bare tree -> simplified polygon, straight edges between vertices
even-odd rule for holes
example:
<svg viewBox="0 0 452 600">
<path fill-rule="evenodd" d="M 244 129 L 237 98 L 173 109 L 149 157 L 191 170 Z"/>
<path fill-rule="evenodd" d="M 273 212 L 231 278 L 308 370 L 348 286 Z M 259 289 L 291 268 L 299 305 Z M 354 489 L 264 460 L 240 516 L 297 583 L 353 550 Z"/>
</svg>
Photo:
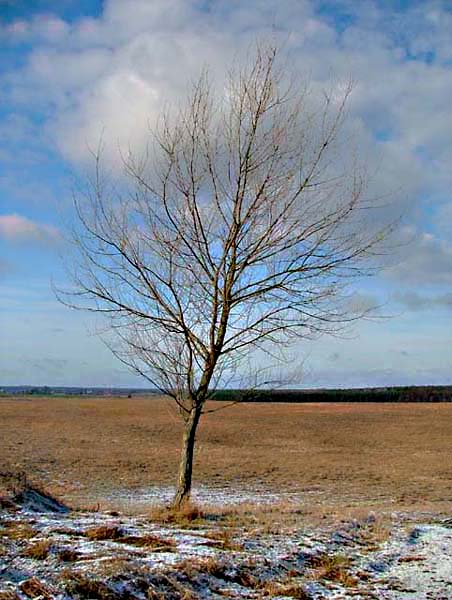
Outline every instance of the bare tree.
<svg viewBox="0 0 452 600">
<path fill-rule="evenodd" d="M 125 178 L 114 184 L 101 167 L 100 153 L 95 153 L 96 173 L 87 191 L 75 199 L 79 225 L 73 236 L 78 254 L 73 274 L 76 290 L 70 304 L 105 314 L 115 335 L 110 346 L 115 355 L 176 402 L 185 423 L 175 507 L 190 497 L 196 430 L 205 406 L 217 386 L 239 373 L 251 354 L 260 349 L 272 355 L 295 340 L 332 332 L 357 315 L 351 312 L 345 291 L 351 278 L 369 273 L 369 258 L 388 230 L 369 226 L 363 179 L 356 170 L 341 172 L 337 143 L 351 89 L 348 85 L 340 97 L 324 94 L 321 104 L 311 111 L 308 90 L 287 82 L 287 69 L 279 68 L 276 48 L 259 48 L 249 64 L 230 73 L 226 87 L 217 96 L 205 72 L 194 86 L 185 105 L 173 115 L 164 114 L 152 136 L 152 150 L 139 157 L 129 152 L 123 159 Z"/>
</svg>

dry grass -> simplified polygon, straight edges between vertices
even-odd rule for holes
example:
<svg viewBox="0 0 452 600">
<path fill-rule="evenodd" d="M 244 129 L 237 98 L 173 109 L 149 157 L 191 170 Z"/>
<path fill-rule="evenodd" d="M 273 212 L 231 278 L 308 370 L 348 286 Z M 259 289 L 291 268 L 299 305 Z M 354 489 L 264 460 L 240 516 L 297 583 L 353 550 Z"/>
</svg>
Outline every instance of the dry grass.
<svg viewBox="0 0 452 600">
<path fill-rule="evenodd" d="M 276 534 L 281 533 L 282 528 L 288 528 L 299 525 L 301 521 L 305 518 L 308 512 L 299 508 L 299 506 L 284 500 L 266 504 L 260 504 L 256 502 L 244 502 L 234 506 L 228 506 L 219 510 L 212 506 L 210 510 L 204 509 L 205 514 L 212 515 L 211 519 L 221 521 L 226 527 L 251 531 L 267 534 Z"/>
<path fill-rule="evenodd" d="M 76 561 L 79 557 L 79 553 L 69 548 L 64 548 L 60 550 L 59 551 L 57 555 L 59 560 L 63 562 L 72 562 Z"/>
<path fill-rule="evenodd" d="M 52 530 L 52 534 L 58 534 L 70 536 L 79 536 L 83 535 L 83 531 L 75 529 L 68 527 L 57 527 Z"/>
<path fill-rule="evenodd" d="M 452 491 L 452 476 L 449 440 L 452 436 L 452 404 L 242 404 L 204 418 L 200 426 L 195 465 L 195 481 L 202 484 L 239 487 L 245 484 L 277 490 L 298 490 L 306 493 L 306 508 L 313 511 L 316 519 L 320 499 L 325 514 L 347 510 L 358 504 L 377 509 L 447 508 Z M 179 455 L 181 423 L 171 403 L 161 398 L 66 398 L 6 397 L 0 399 L 0 437 L 2 444 L 0 471 L 19 469 L 36 475 L 50 492 L 64 498 L 69 504 L 93 506 L 92 493 L 100 502 L 108 492 L 121 488 L 133 489 L 174 483 Z M 24 430 L 28 441 L 22 443 Z"/>
<path fill-rule="evenodd" d="M 151 534 L 145 535 L 127 535 L 122 528 L 115 525 L 100 525 L 86 530 L 84 534 L 88 539 L 98 541 L 109 540 L 123 544 L 128 544 L 132 546 L 137 546 L 150 549 L 154 552 L 173 552 L 176 546 L 175 541 Z"/>
<path fill-rule="evenodd" d="M 122 543 L 139 547 L 143 547 L 153 552 L 174 552 L 178 546 L 173 539 L 163 538 L 159 536 L 148 534 L 149 535 L 137 536 L 131 535 L 122 537 L 118 541 Z"/>
<path fill-rule="evenodd" d="M 29 598 L 35 598 L 41 600 L 52 600 L 54 597 L 52 590 L 37 579 L 38 578 L 33 577 L 22 582 L 19 587 L 22 592 Z"/>
<path fill-rule="evenodd" d="M 262 588 L 263 597 L 276 597 L 284 596 L 293 598 L 299 600 L 311 600 L 312 596 L 306 592 L 304 586 L 300 583 L 292 581 L 282 582 L 271 581 L 266 583 Z"/>
<path fill-rule="evenodd" d="M 2 590 L 4 591 L 0 591 L 0 600 L 21 600 L 19 596 L 15 591 L 9 590 Z"/>
<path fill-rule="evenodd" d="M 222 558 L 212 556 L 212 557 L 193 559 L 185 559 L 174 565 L 174 569 L 179 573 L 183 573 L 189 580 L 193 580 L 201 573 L 206 573 L 214 577 L 222 579 L 225 578 L 225 573 L 227 568 Z"/>
<path fill-rule="evenodd" d="M 234 536 L 234 532 L 227 528 L 220 529 L 216 529 L 205 533 L 205 537 L 206 537 L 210 540 L 209 545 L 228 551 L 233 551 L 237 552 L 243 550 L 243 544 L 237 541 Z"/>
<path fill-rule="evenodd" d="M 426 557 L 421 555 L 409 555 L 407 556 L 403 556 L 398 559 L 398 563 L 407 563 L 418 562 L 422 562 L 426 560 Z"/>
<path fill-rule="evenodd" d="M 110 540 L 119 543 L 141 547 L 145 547 L 154 552 L 171 552 L 175 550 L 176 544 L 174 540 L 164 538 L 150 534 L 141 536 L 133 535 L 127 535 L 120 527 L 113 525 L 103 525 L 88 529 L 83 533 L 87 538 L 93 541 L 101 541 Z"/>
<path fill-rule="evenodd" d="M 223 538 L 226 545 L 234 545 L 231 539 L 234 530 L 239 530 L 257 533 L 280 533 L 282 528 L 288 528 L 299 525 L 301 520 L 309 513 L 292 503 L 285 501 L 273 502 L 275 503 L 261 504 L 254 502 L 243 502 L 233 505 L 223 505 L 205 504 L 201 508 L 192 503 L 186 505 L 178 510 L 170 507 L 158 505 L 153 507 L 148 513 L 148 517 L 151 522 L 191 529 L 204 529 L 213 525 L 221 526 L 222 529 L 213 532 L 212 536 L 219 535 L 218 539 Z M 238 545 L 235 549 L 239 549 Z"/>
<path fill-rule="evenodd" d="M 142 598 L 164 600 L 197 600 L 198 596 L 194 595 L 190 588 L 178 581 L 178 573 L 173 570 L 167 573 L 160 571 L 152 573 L 144 566 L 139 566 L 128 558 L 114 557 L 98 565 L 94 573 L 88 576 L 79 572 L 67 571 L 64 576 L 64 585 L 67 590 L 83 598 L 102 598 L 106 600 L 126 600 L 133 598 Z M 119 581 L 127 581 L 129 585 L 125 588 L 119 589 L 114 584 Z"/>
<path fill-rule="evenodd" d="M 152 522 L 175 525 L 182 528 L 187 527 L 193 528 L 193 527 L 205 525 L 205 515 L 203 510 L 193 503 L 187 502 L 179 508 L 175 508 L 166 506 L 154 506 L 149 513 L 149 520 Z"/>
<path fill-rule="evenodd" d="M 87 529 L 84 534 L 87 538 L 94 541 L 113 540 L 118 540 L 124 536 L 124 534 L 121 528 L 117 526 L 111 525 L 102 525 Z"/>
<path fill-rule="evenodd" d="M 1 534 L 13 540 L 27 540 L 35 537 L 38 533 L 31 525 L 25 522 L 8 521 L 3 523 L 4 528 Z"/>
<path fill-rule="evenodd" d="M 47 558 L 51 550 L 52 545 L 49 540 L 40 540 L 27 546 L 27 547 L 23 552 L 23 556 L 37 560 L 43 560 Z"/>
<path fill-rule="evenodd" d="M 159 574 L 158 576 L 154 577 L 155 583 L 147 588 L 147 600 L 198 600 L 198 595 L 193 592 L 191 588 L 181 583 L 174 577 L 163 574 Z"/>
<path fill-rule="evenodd" d="M 64 584 L 65 589 L 70 595 L 74 595 L 79 598 L 105 600 L 120 600 L 121 596 L 113 591 L 104 581 L 92 578 L 80 573 L 71 573 L 66 575 L 67 579 L 65 579 Z"/>
<path fill-rule="evenodd" d="M 326 554 L 322 554 L 311 558 L 309 566 L 311 571 L 310 576 L 314 579 L 320 579 L 337 582 L 346 587 L 350 587 L 352 588 L 357 586 L 358 580 L 350 574 L 349 570 L 352 565 L 350 557 L 337 554 L 332 555 Z"/>
<path fill-rule="evenodd" d="M 218 579 L 237 584 L 248 588 L 257 589 L 261 589 L 262 585 L 259 579 L 252 574 L 256 565 L 254 561 L 249 561 L 245 564 L 239 566 L 235 563 L 233 570 L 230 565 L 222 556 L 210 556 L 210 557 L 190 559 L 185 559 L 174 565 L 174 569 L 177 573 L 182 574 L 190 581 L 195 581 L 201 574 L 207 574 Z"/>
<path fill-rule="evenodd" d="M 392 530 L 392 525 L 391 520 L 388 515 L 378 515 L 374 517 L 365 519 L 360 530 L 360 538 L 365 544 L 365 551 L 370 552 L 376 549 L 390 538 Z"/>
</svg>

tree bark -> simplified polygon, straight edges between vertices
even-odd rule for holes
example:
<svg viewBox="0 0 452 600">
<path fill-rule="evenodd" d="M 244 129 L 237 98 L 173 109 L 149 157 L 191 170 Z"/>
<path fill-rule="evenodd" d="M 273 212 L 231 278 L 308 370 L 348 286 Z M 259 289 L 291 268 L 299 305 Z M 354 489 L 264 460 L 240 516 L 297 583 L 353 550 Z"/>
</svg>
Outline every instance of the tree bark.
<svg viewBox="0 0 452 600">
<path fill-rule="evenodd" d="M 178 484 L 175 496 L 172 504 L 174 508 L 179 508 L 189 501 L 190 497 L 192 482 L 192 475 L 195 439 L 197 428 L 201 414 L 201 409 L 197 407 L 193 408 L 187 421 L 186 421 L 181 452 L 179 471 Z"/>
</svg>

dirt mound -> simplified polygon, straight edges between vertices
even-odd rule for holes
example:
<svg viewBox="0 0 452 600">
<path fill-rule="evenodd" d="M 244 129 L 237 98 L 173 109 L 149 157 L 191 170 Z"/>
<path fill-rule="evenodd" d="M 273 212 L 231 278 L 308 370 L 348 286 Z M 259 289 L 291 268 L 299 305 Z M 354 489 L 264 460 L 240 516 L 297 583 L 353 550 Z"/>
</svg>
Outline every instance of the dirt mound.
<svg viewBox="0 0 452 600">
<path fill-rule="evenodd" d="M 15 504 L 23 508 L 36 512 L 42 512 L 66 514 L 71 510 L 69 508 L 59 501 L 41 490 L 32 487 L 28 487 L 15 494 L 12 500 Z"/>
<path fill-rule="evenodd" d="M 53 513 L 64 514 L 70 512 L 70 509 L 57 499 L 30 480 L 26 472 L 9 471 L 0 471 L 0 492 L 6 491 L 6 494 L 0 494 L 0 508 L 11 510 L 25 509 L 36 512 Z"/>
</svg>

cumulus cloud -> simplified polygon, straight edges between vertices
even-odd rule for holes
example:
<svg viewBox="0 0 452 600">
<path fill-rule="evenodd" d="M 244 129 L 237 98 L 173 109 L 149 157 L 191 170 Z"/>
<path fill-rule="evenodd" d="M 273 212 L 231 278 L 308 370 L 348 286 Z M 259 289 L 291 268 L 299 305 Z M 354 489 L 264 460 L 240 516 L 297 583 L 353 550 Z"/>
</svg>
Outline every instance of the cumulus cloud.
<svg viewBox="0 0 452 600">
<path fill-rule="evenodd" d="M 371 176 L 370 191 L 383 205 L 381 221 L 403 213 L 410 227 L 396 231 L 402 245 L 395 265 L 385 271 L 387 279 L 412 287 L 421 284 L 444 285 L 452 284 L 452 248 L 449 242 L 452 218 L 452 120 L 449 113 L 452 94 L 452 14 L 444 1 L 406 3 L 403 9 L 396 9 L 396 3 L 302 0 L 260 0 L 200 3 L 194 0 L 104 0 L 102 14 L 69 23 L 53 15 L 39 15 L 4 25 L 1 33 L 12 45 L 27 42 L 31 47 L 23 66 L 0 77 L 0 99 L 25 113 L 31 105 L 45 116 L 40 140 L 53 144 L 70 161 L 79 165 L 98 144 L 101 135 L 112 160 L 118 155 L 118 147 L 130 147 L 139 153 L 149 139 L 149 129 L 166 102 L 177 104 L 184 96 L 187 83 L 207 63 L 219 87 L 232 60 L 241 61 L 255 37 L 275 36 L 302 77 L 307 77 L 314 93 L 325 87 L 341 87 L 351 76 L 354 81 L 345 136 L 359 147 L 359 159 L 367 165 Z M 33 141 L 33 120 L 11 115 L 3 130 L 10 140 L 19 131 Z M 44 225 L 28 224 L 16 238 L 26 235 L 52 237 Z M 344 21 L 338 26 L 338 14 Z"/>
<path fill-rule="evenodd" d="M 397 264 L 385 270 L 385 275 L 391 279 L 403 284 L 422 285 L 444 285 L 448 286 L 452 285 L 452 244 L 430 233 L 423 233 L 411 227 L 406 227 L 400 231 L 400 237 L 402 244 L 398 250 L 399 255 Z"/>
<path fill-rule="evenodd" d="M 315 91 L 333 81 L 339 86 L 351 76 L 355 80 L 347 135 L 356 137 L 361 157 L 373 175 L 372 192 L 378 195 L 399 193 L 397 201 L 386 213 L 414 212 L 414 195 L 434 192 L 452 185 L 452 148 L 449 142 L 452 132 L 448 100 L 452 95 L 451 66 L 440 57 L 447 56 L 447 13 L 440 2 L 423 9 L 415 6 L 402 14 L 371 2 L 335 2 L 333 9 L 352 16 L 348 25 L 340 34 L 334 21 L 318 10 L 319 4 L 313 0 L 283 0 L 276 5 L 268 0 L 225 3 L 215 0 L 207 5 L 185 0 L 131 0 L 126 4 L 120 0 L 107 0 L 99 18 L 85 18 L 70 24 L 50 15 L 10 23 L 8 33 L 12 40 L 25 35 L 33 39 L 33 49 L 23 69 L 7 76 L 8 95 L 14 102 L 41 106 L 49 115 L 45 127 L 48 135 L 68 160 L 81 162 L 89 155 L 88 148 L 96 148 L 102 134 L 107 153 L 118 157 L 118 147 L 131 147 L 139 153 L 149 139 L 148 125 L 153 123 L 166 101 L 178 103 L 185 92 L 187 80 L 195 77 L 207 62 L 219 86 L 232 59 L 244 57 L 250 42 L 258 36 L 273 35 L 284 44 L 284 50 L 300 73 L 308 77 Z M 407 28 L 415 33 L 416 45 L 399 33 Z M 424 56 L 437 56 L 437 61 L 427 61 Z"/>
<path fill-rule="evenodd" d="M 15 214 L 8 215 L 0 215 L 0 237 L 9 241 L 34 241 L 45 242 L 54 241 L 59 238 L 59 233 L 58 229 L 50 225 L 37 223 L 25 217 Z"/>
</svg>

